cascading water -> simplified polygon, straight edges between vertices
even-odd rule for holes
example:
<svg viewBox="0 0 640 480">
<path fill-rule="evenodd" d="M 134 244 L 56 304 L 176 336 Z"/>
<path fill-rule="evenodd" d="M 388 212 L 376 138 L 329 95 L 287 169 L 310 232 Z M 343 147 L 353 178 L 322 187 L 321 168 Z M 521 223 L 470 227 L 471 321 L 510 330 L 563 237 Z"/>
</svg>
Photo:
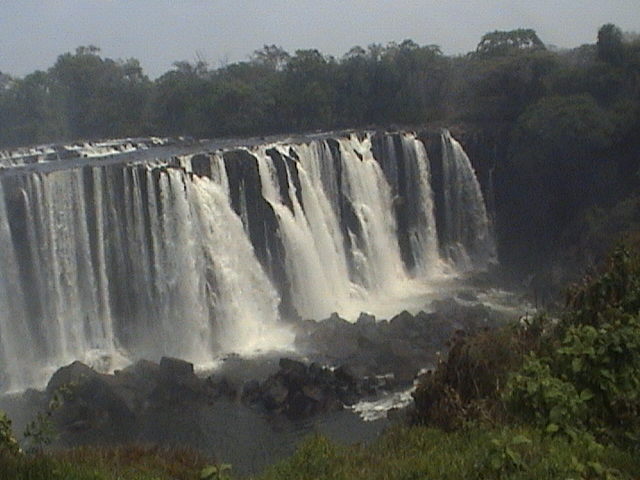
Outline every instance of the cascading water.
<svg viewBox="0 0 640 480">
<path fill-rule="evenodd" d="M 494 239 L 491 233 L 485 204 L 480 186 L 470 161 L 460 144 L 445 130 L 442 135 L 442 163 L 443 167 L 444 213 L 443 238 L 446 257 L 460 270 L 470 270 L 474 268 L 483 268 L 496 261 L 496 249 Z"/>
<path fill-rule="evenodd" d="M 246 354 L 263 350 L 293 348 L 293 335 L 281 318 L 286 311 L 305 318 L 322 319 L 335 312 L 354 320 L 362 310 L 387 317 L 406 307 L 411 295 L 420 299 L 433 280 L 447 270 L 447 262 L 463 270 L 485 266 L 496 257 L 483 200 L 469 161 L 459 144 L 445 132 L 443 139 L 444 226 L 436 223 L 432 170 L 424 145 L 414 134 L 368 135 L 318 139 L 299 143 L 279 143 L 223 152 L 190 154 L 166 159 L 103 164 L 47 169 L 30 168 L 0 177 L 0 392 L 43 383 L 54 368 L 77 359 L 108 369 L 135 359 L 172 355 L 206 366 L 228 351 Z"/>
</svg>

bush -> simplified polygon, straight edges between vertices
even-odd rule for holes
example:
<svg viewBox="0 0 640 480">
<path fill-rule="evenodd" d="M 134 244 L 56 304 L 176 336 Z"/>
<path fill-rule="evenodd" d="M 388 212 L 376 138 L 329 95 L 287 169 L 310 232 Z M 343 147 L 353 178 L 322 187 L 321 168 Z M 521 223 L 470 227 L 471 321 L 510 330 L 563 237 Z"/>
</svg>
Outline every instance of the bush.
<svg viewBox="0 0 640 480">
<path fill-rule="evenodd" d="M 463 332 L 457 332 L 452 341 L 446 361 L 440 362 L 434 371 L 429 371 L 420 378 L 417 388 L 413 395 L 414 405 L 411 417 L 413 423 L 434 426 L 448 430 L 458 429 L 468 420 L 498 420 L 503 414 L 501 393 L 510 372 L 518 368 L 522 363 L 523 353 L 536 346 L 541 334 L 541 321 L 537 319 L 531 322 L 520 325 L 508 325 L 492 330 L 486 329 L 469 336 Z"/>
<path fill-rule="evenodd" d="M 581 286 L 572 288 L 568 297 L 568 308 L 556 330 L 554 342 L 558 346 L 544 355 L 534 353 L 527 358 L 522 368 L 511 376 L 505 394 L 505 399 L 512 412 L 522 418 L 544 427 L 551 432 L 564 432 L 574 436 L 579 429 L 594 434 L 600 441 L 637 442 L 640 436 L 640 260 L 623 247 L 619 247 L 612 255 L 605 271 L 597 277 L 588 277 Z"/>
<path fill-rule="evenodd" d="M 0 410 L 0 455 L 4 455 L 8 454 L 13 455 L 19 453 L 20 449 L 18 443 L 13 434 L 11 420 L 7 417 L 6 413 Z"/>
</svg>

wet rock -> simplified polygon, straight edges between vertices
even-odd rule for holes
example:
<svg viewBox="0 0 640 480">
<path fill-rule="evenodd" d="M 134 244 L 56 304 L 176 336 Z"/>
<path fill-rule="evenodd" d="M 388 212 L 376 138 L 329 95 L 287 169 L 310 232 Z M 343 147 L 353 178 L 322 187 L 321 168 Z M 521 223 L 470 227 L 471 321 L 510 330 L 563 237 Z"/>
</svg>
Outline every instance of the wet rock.
<svg viewBox="0 0 640 480">
<path fill-rule="evenodd" d="M 250 404 L 257 402 L 259 400 L 261 392 L 260 384 L 258 380 L 253 379 L 248 381 L 243 385 L 242 389 L 241 398 L 245 403 Z"/>
<path fill-rule="evenodd" d="M 46 388 L 47 393 L 52 394 L 62 388 L 65 388 L 80 384 L 99 376 L 99 374 L 90 367 L 83 363 L 78 361 L 76 361 L 69 365 L 62 367 L 55 372 L 49 381 Z"/>
<path fill-rule="evenodd" d="M 223 396 L 232 399 L 236 397 L 238 393 L 238 387 L 226 377 L 224 377 L 217 379 L 213 376 L 207 377 L 207 386 L 211 388 L 212 394 L 217 397 L 221 397 Z"/>
<path fill-rule="evenodd" d="M 314 363 L 308 366 L 299 361 L 284 358 L 279 361 L 280 369 L 259 385 L 254 384 L 246 385 L 243 394 L 243 399 L 270 412 L 283 414 L 292 419 L 298 419 L 324 412 L 342 409 L 344 404 L 351 405 L 361 398 L 363 391 L 360 387 L 361 380 L 345 365 L 333 370 Z"/>
<path fill-rule="evenodd" d="M 159 364 L 161 373 L 171 378 L 180 379 L 190 379 L 194 376 L 194 367 L 192 363 L 179 359 L 168 357 L 162 357 Z"/>
</svg>

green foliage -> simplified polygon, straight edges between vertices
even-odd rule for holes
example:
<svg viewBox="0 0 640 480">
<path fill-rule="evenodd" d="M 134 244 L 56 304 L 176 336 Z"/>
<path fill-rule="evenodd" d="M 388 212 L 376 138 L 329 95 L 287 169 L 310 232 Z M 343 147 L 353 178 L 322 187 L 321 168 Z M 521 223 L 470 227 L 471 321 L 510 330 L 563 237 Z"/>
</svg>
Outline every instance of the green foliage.
<svg viewBox="0 0 640 480">
<path fill-rule="evenodd" d="M 531 422 L 543 428 L 550 434 L 562 432 L 574 437 L 577 430 L 583 425 L 587 411 L 585 402 L 591 394 L 587 391 L 579 393 L 573 384 L 552 375 L 549 365 L 532 354 L 525 362 L 521 370 L 510 379 L 506 392 L 507 405 L 518 415 Z"/>
<path fill-rule="evenodd" d="M 11 420 L 7 417 L 6 413 L 0 410 L 0 456 L 7 454 L 14 455 L 19 453 L 20 449 L 18 443 L 13 434 Z"/>
<path fill-rule="evenodd" d="M 228 480 L 231 478 L 228 473 L 231 471 L 231 465 L 227 464 L 221 464 L 219 465 L 211 465 L 203 468 L 200 474 L 200 480 Z"/>
<path fill-rule="evenodd" d="M 595 278 L 587 278 L 582 286 L 574 288 L 569 294 L 567 310 L 556 330 L 554 342 L 556 346 L 545 355 L 533 353 L 527 357 L 522 368 L 511 376 L 504 397 L 514 414 L 545 428 L 550 433 L 565 433 L 572 437 L 583 431 L 593 434 L 601 441 L 614 441 L 622 444 L 637 442 L 640 436 L 640 258 L 623 247 L 618 247 L 611 256 L 607 269 Z"/>
<path fill-rule="evenodd" d="M 532 332 L 540 327 L 537 319 L 522 327 L 509 325 L 497 329 L 480 331 L 472 335 L 459 333 L 452 339 L 450 349 L 446 361 L 440 362 L 435 371 L 430 371 L 421 377 L 414 393 L 414 408 L 412 414 L 413 423 L 435 426 L 449 431 L 459 428 L 469 421 L 484 420 L 494 421 L 500 418 L 503 410 L 500 398 L 501 392 L 510 372 L 518 368 L 522 361 L 522 353 L 532 347 L 532 342 L 537 342 L 537 337 Z"/>
<path fill-rule="evenodd" d="M 546 78 L 556 70 L 558 62 L 555 55 L 545 50 L 535 49 L 518 50 L 508 55 L 472 56 L 466 60 L 462 67 L 463 83 L 460 94 L 465 103 L 457 108 L 456 116 L 465 120 L 478 121 L 486 121 L 496 124 L 507 122 L 511 124 L 529 106 L 544 96 L 547 92 Z"/>
<path fill-rule="evenodd" d="M 627 479 L 636 478 L 640 465 L 638 457 L 613 447 L 593 447 L 581 440 L 572 442 L 557 436 L 552 438 L 534 429 L 522 429 L 504 428 L 500 430 L 483 429 L 475 427 L 450 433 L 421 427 L 395 429 L 388 432 L 372 445 L 366 446 L 339 447 L 320 437 L 311 438 L 304 443 L 293 456 L 268 469 L 260 478 L 265 480 L 312 479 L 450 479 L 482 479 L 493 478 L 538 480 L 542 478 L 565 479 Z"/>
<path fill-rule="evenodd" d="M 491 447 L 484 461 L 483 470 L 495 478 L 504 478 L 515 472 L 524 470 L 526 465 L 523 459 L 523 449 L 530 447 L 532 443 L 530 439 L 524 435 L 517 435 L 505 442 L 499 438 L 493 438 L 490 443 Z"/>
<path fill-rule="evenodd" d="M 620 65 L 624 59 L 624 51 L 622 31 L 618 27 L 613 24 L 605 24 L 599 29 L 598 33 L 597 50 L 598 58 L 603 61 L 615 65 Z"/>
<path fill-rule="evenodd" d="M 524 50 L 545 49 L 544 43 L 539 38 L 534 30 L 530 29 L 518 29 L 510 31 L 496 31 L 485 34 L 482 38 L 476 49 L 476 54 L 483 56 L 491 56 L 504 55 L 518 52 Z"/>
</svg>

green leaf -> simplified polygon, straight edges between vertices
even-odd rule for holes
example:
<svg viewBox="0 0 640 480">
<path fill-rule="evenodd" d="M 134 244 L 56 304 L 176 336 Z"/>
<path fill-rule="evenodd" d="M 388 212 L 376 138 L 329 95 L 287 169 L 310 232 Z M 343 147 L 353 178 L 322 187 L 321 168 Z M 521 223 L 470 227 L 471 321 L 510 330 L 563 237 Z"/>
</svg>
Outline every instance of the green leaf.
<svg viewBox="0 0 640 480">
<path fill-rule="evenodd" d="M 512 446 L 513 445 L 517 445 L 530 444 L 532 443 L 530 439 L 524 435 L 519 434 L 521 435 L 516 435 L 511 441 Z"/>
<path fill-rule="evenodd" d="M 200 476 L 200 480 L 211 480 L 215 479 L 218 475 L 219 471 L 217 466 L 207 466 L 202 469 Z"/>
<path fill-rule="evenodd" d="M 572 371 L 575 373 L 579 372 L 582 368 L 582 362 L 581 358 L 574 358 L 572 361 Z"/>
<path fill-rule="evenodd" d="M 580 393 L 580 400 L 584 402 L 586 402 L 594 398 L 594 396 L 592 392 L 590 390 L 586 389 Z"/>
</svg>

